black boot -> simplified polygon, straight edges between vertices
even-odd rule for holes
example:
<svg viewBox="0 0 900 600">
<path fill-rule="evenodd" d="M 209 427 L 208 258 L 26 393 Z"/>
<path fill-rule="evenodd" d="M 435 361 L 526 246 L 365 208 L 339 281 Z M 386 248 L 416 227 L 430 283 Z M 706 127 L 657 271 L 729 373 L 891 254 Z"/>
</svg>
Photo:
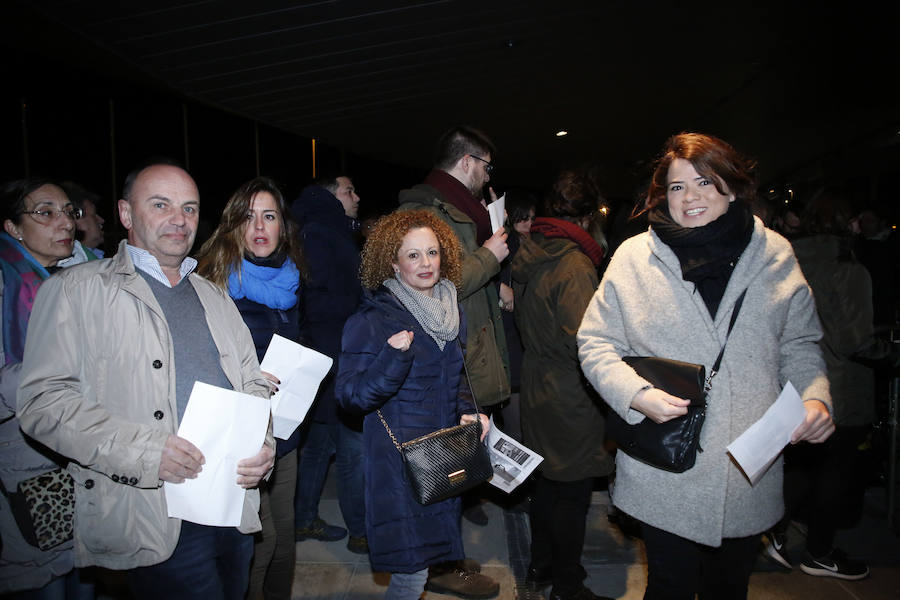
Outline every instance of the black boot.
<svg viewBox="0 0 900 600">
<path fill-rule="evenodd" d="M 569 591 L 557 591 L 555 587 L 550 594 L 549 600 L 615 600 L 609 597 L 596 595 L 590 590 L 582 585 L 581 586 Z"/>
</svg>

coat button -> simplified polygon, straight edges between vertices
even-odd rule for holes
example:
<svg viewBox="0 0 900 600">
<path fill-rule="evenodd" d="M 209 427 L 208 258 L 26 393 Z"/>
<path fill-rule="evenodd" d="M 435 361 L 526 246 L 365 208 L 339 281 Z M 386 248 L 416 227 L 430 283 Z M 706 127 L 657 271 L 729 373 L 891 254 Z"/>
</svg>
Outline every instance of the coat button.
<svg viewBox="0 0 900 600">
<path fill-rule="evenodd" d="M 162 368 L 162 361 L 158 359 L 155 359 L 152 364 L 153 368 L 158 369 Z"/>
<path fill-rule="evenodd" d="M 91 479 L 86 479 L 84 483 L 84 487 L 87 489 L 91 489 L 94 485 L 94 481 Z"/>
<path fill-rule="evenodd" d="M 109 477 L 115 482 L 119 483 L 119 476 L 118 476 L 114 474 Z"/>
<path fill-rule="evenodd" d="M 153 414 L 153 415 L 156 420 L 161 420 L 163 419 L 164 415 L 163 411 L 159 410 L 156 410 Z"/>
</svg>

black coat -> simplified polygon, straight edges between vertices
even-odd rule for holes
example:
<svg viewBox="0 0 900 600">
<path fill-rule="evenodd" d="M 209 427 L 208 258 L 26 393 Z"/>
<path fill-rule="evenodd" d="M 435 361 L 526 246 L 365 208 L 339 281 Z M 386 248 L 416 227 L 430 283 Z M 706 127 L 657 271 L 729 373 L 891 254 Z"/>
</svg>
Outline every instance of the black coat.
<svg viewBox="0 0 900 600">
<path fill-rule="evenodd" d="M 359 250 L 353 238 L 350 223 L 339 200 L 324 188 L 315 185 L 305 188 L 292 207 L 293 216 L 301 227 L 301 234 L 308 272 L 304 287 L 303 315 L 301 320 L 305 338 L 311 348 L 329 356 L 334 360 L 331 370 L 321 385 L 311 416 L 317 422 L 332 423 L 337 422 L 337 410 L 334 392 L 334 377 L 339 368 L 340 342 L 345 322 L 355 311 L 362 296 L 362 290 L 358 275 L 360 262 Z"/>
</svg>

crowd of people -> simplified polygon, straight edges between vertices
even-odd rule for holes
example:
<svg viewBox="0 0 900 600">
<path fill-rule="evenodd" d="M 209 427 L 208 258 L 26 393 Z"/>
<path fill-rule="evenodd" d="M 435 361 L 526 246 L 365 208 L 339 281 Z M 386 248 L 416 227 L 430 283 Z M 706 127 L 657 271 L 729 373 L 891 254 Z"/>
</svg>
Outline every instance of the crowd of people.
<svg viewBox="0 0 900 600">
<path fill-rule="evenodd" d="M 879 288 L 853 251 L 862 224 L 839 189 L 821 189 L 792 220 L 760 211 L 753 165 L 724 140 L 691 132 L 667 139 L 645 194 L 632 212 L 633 236 L 607 236 L 601 188 L 588 170 L 563 169 L 542 198 L 518 189 L 507 192 L 507 225 L 494 230 L 486 206 L 497 198 L 490 184 L 497 148 L 483 132 L 463 125 L 447 131 L 437 142 L 433 169 L 421 183 L 399 193 L 397 209 L 361 226 L 359 196 L 348 174 L 327 175 L 310 184 L 290 206 L 275 181 L 258 176 L 233 192 L 214 231 L 192 258 L 201 205 L 197 184 L 181 166 L 162 159 L 139 165 L 127 177 L 116 209 L 127 236 L 114 252 L 105 252 L 100 198 L 74 183 L 30 178 L 3 185 L 0 251 L 3 340 L 0 380 L 0 542 L 0 596 L 14 598 L 95 598 L 99 568 L 126 571 L 133 598 L 291 598 L 297 540 L 343 541 L 351 552 L 368 555 L 373 570 L 391 574 L 385 598 L 417 600 L 425 590 L 471 598 L 494 598 L 501 588 L 465 551 L 460 528 L 464 506 L 479 506 L 479 491 L 422 506 L 412 494 L 397 444 L 451 426 L 480 420 L 483 440 L 493 422 L 545 459 L 525 484 L 532 545 L 525 585 L 556 600 L 596 600 L 581 563 L 588 509 L 599 478 L 607 479 L 613 506 L 637 524 L 648 555 L 647 599 L 744 599 L 759 550 L 788 570 L 796 564 L 785 550 L 784 534 L 791 519 L 805 521 L 809 532 L 799 568 L 810 575 L 862 579 L 869 569 L 834 547 L 835 532 L 862 490 L 856 453 L 875 420 L 875 368 L 897 366 L 897 351 L 879 340 L 873 327 Z M 259 452 L 236 461 L 231 477 L 245 492 L 239 527 L 217 527 L 169 517 L 164 489 L 196 477 L 207 465 L 203 451 L 178 433 L 195 381 L 268 399 L 282 383 L 258 366 L 276 333 L 334 359 L 304 422 L 286 439 L 275 439 L 271 423 Z M 706 383 L 706 414 L 695 466 L 672 473 L 616 449 L 603 432 L 611 411 L 629 423 L 667 423 L 686 414 L 689 401 L 647 382 L 624 359 L 644 355 L 712 366 L 718 352 L 721 361 Z M 766 412 L 789 381 L 798 390 L 805 415 L 781 457 L 753 485 L 730 458 L 725 447 Z M 67 506 L 50 506 L 39 523 L 21 508 L 24 489 L 49 473 L 62 472 L 74 490 Z M 317 510 L 331 460 L 336 464 L 342 525 L 325 522 Z M 61 529 L 64 520 L 73 534 L 49 545 L 37 542 L 29 526 Z"/>
</svg>

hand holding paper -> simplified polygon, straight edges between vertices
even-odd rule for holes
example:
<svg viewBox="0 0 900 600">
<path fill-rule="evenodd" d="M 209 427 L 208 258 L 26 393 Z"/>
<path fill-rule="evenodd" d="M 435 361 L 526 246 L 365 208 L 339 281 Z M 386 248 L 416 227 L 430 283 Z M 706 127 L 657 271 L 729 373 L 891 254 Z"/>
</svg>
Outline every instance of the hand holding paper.
<svg viewBox="0 0 900 600">
<path fill-rule="evenodd" d="M 822 443 L 834 432 L 835 426 L 827 407 L 819 400 L 813 399 L 804 402 L 804 406 L 807 412 L 805 419 L 792 434 L 791 443 L 806 441 L 810 443 Z"/>
<path fill-rule="evenodd" d="M 492 231 L 495 232 L 504 226 L 505 218 L 505 194 L 495 200 L 487 206 L 491 222 Z"/>
<path fill-rule="evenodd" d="M 728 446 L 727 450 L 739 465 L 751 484 L 755 484 L 773 463 L 786 444 L 790 442 L 793 433 L 804 421 L 807 411 L 798 393 L 792 384 L 788 382 L 777 399 L 761 418 L 751 426 Z"/>
<path fill-rule="evenodd" d="M 158 474 L 159 480 L 175 483 L 181 483 L 187 478 L 192 479 L 196 478 L 205 462 L 202 452 L 192 443 L 175 435 L 170 434 L 167 439 L 162 454 Z"/>
<path fill-rule="evenodd" d="M 270 410 L 268 399 L 196 382 L 180 424 L 177 439 L 187 440 L 197 448 L 206 462 L 195 478 L 186 479 L 181 483 L 165 482 L 164 489 L 169 516 L 204 525 L 219 526 L 240 526 L 246 491 L 238 483 L 238 464 L 249 457 L 258 459 L 268 428 Z M 257 465 L 251 469 L 250 479 L 262 465 Z"/>
<path fill-rule="evenodd" d="M 304 419 L 315 398 L 319 385 L 330 369 L 333 361 L 329 357 L 275 334 L 271 341 L 261 364 L 261 369 L 276 378 L 280 383 L 278 390 L 272 397 L 273 435 L 280 439 L 288 439 L 296 428 Z"/>
</svg>

